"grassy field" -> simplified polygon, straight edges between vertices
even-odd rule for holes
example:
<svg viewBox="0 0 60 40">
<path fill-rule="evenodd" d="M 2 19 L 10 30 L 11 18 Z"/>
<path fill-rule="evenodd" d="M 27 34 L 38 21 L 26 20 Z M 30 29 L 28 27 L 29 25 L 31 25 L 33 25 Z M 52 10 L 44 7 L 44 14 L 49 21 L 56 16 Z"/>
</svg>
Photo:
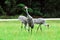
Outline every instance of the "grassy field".
<svg viewBox="0 0 60 40">
<path fill-rule="evenodd" d="M 42 33 L 41 30 L 39 30 L 36 32 L 37 27 L 38 25 L 36 23 L 34 28 L 32 34 L 31 33 L 24 30 L 24 27 L 22 30 L 20 26 L 22 26 L 19 24 L 22 24 L 18 21 L 0 21 L 0 40 L 60 40 L 60 20 L 50 20 L 46 22 L 50 24 L 50 28 L 48 29 L 46 29 L 48 28 L 42 25 Z"/>
</svg>

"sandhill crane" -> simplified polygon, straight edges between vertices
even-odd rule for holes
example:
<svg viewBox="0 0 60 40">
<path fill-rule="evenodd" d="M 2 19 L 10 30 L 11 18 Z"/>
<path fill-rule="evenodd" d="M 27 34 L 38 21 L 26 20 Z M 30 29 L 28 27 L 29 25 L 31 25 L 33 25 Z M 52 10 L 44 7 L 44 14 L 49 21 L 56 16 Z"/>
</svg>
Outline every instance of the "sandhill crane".
<svg viewBox="0 0 60 40">
<path fill-rule="evenodd" d="M 49 28 L 49 24 L 46 23 L 46 19 L 45 21 L 44 18 L 34 18 L 33 21 L 34 19 L 34 24 L 39 24 L 38 29 L 37 27 L 37 31 L 40 26 L 40 30 L 42 31 L 41 25 L 43 24 L 44 25 L 48 27 L 46 28 Z"/>
<path fill-rule="evenodd" d="M 27 21 L 30 28 L 31 26 L 31 33 L 34 26 L 34 23 L 33 18 L 29 15 L 28 11 L 28 7 L 27 6 L 23 7 L 26 9 L 27 19 Z M 28 30 L 29 32 L 29 29 Z"/>
<path fill-rule="evenodd" d="M 24 27 L 26 30 L 27 22 L 27 18 L 24 16 L 20 15 L 18 18 L 22 23 L 23 25 L 24 23 Z M 22 24 L 21 29 L 23 26 Z"/>
</svg>

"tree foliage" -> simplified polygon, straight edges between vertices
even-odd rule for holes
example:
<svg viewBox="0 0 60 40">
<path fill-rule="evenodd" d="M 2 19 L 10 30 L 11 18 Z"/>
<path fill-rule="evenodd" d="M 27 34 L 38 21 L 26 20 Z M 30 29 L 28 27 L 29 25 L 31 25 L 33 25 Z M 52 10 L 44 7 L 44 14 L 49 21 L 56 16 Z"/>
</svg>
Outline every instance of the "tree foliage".
<svg viewBox="0 0 60 40">
<path fill-rule="evenodd" d="M 60 0 L 0 0 L 0 15 L 6 15 L 4 16 L 9 15 L 7 16 L 16 15 L 21 15 L 19 14 L 27 15 L 25 13 L 25 9 L 22 7 L 27 6 L 29 7 L 29 11 L 28 9 L 30 15 L 35 16 L 33 15 L 37 16 L 48 17 L 60 17 Z"/>
</svg>

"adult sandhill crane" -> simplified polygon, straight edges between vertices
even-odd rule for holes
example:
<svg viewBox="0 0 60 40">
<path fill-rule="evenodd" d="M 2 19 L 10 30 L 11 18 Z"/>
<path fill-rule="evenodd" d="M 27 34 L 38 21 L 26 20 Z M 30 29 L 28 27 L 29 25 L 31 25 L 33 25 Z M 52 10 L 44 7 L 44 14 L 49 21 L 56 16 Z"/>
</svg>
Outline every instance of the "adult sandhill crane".
<svg viewBox="0 0 60 40">
<path fill-rule="evenodd" d="M 28 7 L 27 6 L 23 7 L 26 9 L 27 19 L 27 21 L 30 28 L 31 26 L 31 33 L 34 26 L 34 23 L 33 18 L 29 15 L 28 11 Z M 29 32 L 29 29 L 28 30 Z"/>
</svg>

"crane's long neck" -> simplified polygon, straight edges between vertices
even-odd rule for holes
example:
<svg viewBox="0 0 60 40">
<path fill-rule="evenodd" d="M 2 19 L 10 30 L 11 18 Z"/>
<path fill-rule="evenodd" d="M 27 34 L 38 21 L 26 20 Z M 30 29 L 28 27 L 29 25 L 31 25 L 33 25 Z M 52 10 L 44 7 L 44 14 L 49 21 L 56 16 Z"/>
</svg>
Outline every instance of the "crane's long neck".
<svg viewBox="0 0 60 40">
<path fill-rule="evenodd" d="M 28 8 L 26 8 L 27 17 L 28 16 L 30 16 L 28 12 Z"/>
<path fill-rule="evenodd" d="M 26 12 L 27 16 L 28 19 L 32 19 L 32 17 L 30 16 L 28 12 L 28 8 L 26 8 Z"/>
</svg>

